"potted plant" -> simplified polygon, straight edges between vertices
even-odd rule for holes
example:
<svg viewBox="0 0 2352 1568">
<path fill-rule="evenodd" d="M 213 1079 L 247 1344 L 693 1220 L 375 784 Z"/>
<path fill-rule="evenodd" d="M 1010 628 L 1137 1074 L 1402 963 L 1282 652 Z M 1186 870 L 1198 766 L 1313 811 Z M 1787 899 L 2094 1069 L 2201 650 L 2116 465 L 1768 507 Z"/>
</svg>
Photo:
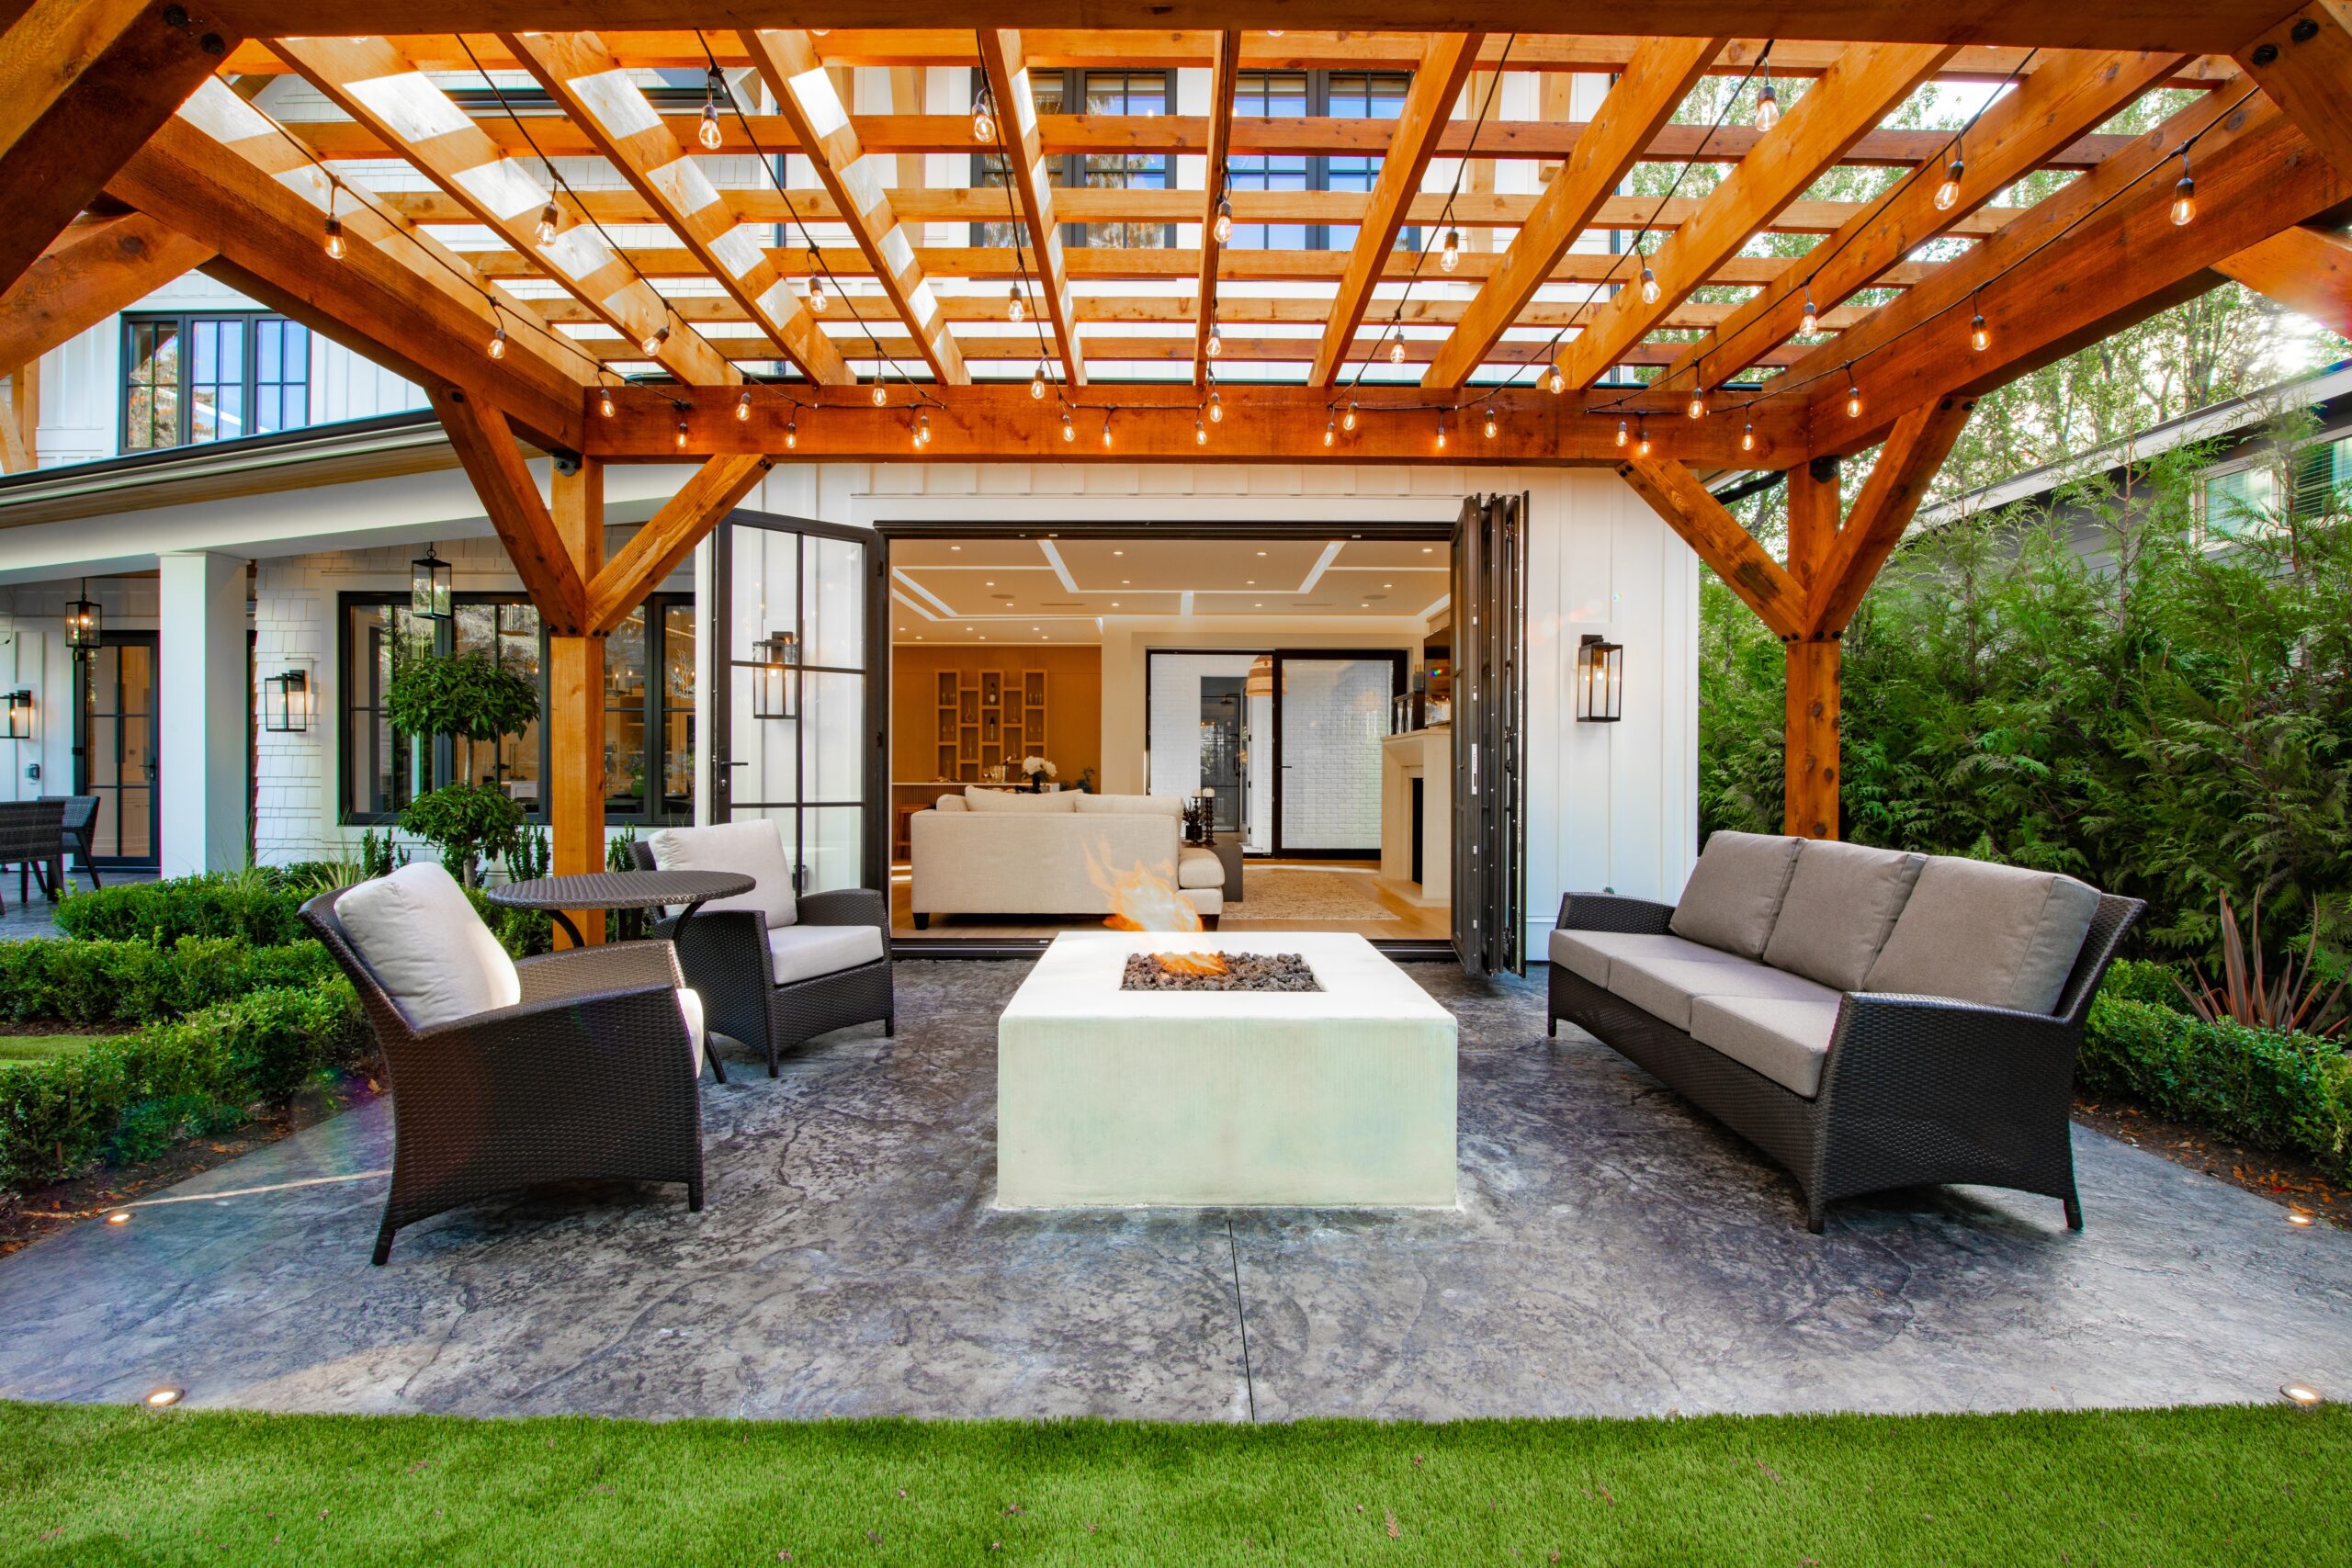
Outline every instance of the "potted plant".
<svg viewBox="0 0 2352 1568">
<path fill-rule="evenodd" d="M 445 656 L 413 644 L 399 652 L 384 705 L 390 726 L 423 745 L 438 737 L 490 742 L 520 735 L 540 716 L 536 684 L 526 677 L 499 668 L 480 650 Z M 522 808 L 497 783 L 460 781 L 416 795 L 401 811 L 400 827 L 437 848 L 444 863 L 468 887 L 476 886 L 482 856 L 505 854 L 516 847 L 525 817 Z"/>
</svg>

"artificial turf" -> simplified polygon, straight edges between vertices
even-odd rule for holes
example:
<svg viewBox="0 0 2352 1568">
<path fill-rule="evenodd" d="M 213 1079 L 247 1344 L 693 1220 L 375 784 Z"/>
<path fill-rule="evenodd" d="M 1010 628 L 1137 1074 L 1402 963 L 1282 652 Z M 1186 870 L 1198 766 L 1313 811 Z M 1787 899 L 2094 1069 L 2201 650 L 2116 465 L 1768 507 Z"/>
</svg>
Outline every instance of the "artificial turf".
<svg viewBox="0 0 2352 1568">
<path fill-rule="evenodd" d="M 0 1034 L 0 1066 L 14 1062 L 40 1061 L 85 1050 L 107 1036 L 75 1033 L 41 1035 L 17 1035 Z"/>
<path fill-rule="evenodd" d="M 0 1404 L 0 1561 L 14 1563 L 1339 1563 L 2192 1564 L 2352 1562 L 2352 1410 L 2261 1407 L 1919 1417 L 1809 1416 L 1630 1421 L 1485 1421 L 1437 1426 L 1328 1421 L 1251 1427 L 1101 1423 L 749 1422 L 319 1416 Z"/>
</svg>

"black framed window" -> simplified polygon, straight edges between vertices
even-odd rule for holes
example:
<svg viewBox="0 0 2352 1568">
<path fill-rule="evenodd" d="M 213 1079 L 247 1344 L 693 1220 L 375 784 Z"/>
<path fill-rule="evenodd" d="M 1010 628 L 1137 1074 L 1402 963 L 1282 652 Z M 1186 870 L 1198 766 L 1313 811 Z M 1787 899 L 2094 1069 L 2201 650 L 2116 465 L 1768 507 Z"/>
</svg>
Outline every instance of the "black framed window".
<svg viewBox="0 0 2352 1568">
<path fill-rule="evenodd" d="M 1400 115 L 1412 81 L 1409 73 L 1336 71 L 1318 73 L 1321 105 L 1314 112 L 1327 117 L 1347 118 L 1394 118 Z M 1317 159 L 1319 182 L 1314 189 L 1371 192 L 1385 161 L 1379 155 L 1347 155 Z M 1317 248 L 1344 250 L 1352 247 L 1359 228 L 1355 225 L 1325 225 Z M 1408 229 L 1400 236 L 1399 244 L 1408 251 L 1420 248 L 1419 230 Z"/>
<path fill-rule="evenodd" d="M 1241 72 L 1237 79 L 1234 111 L 1236 118 L 1306 118 L 1316 114 L 1316 96 L 1323 72 Z M 1229 157 L 1230 188 L 1236 191 L 1304 191 L 1326 187 L 1317 185 L 1318 167 L 1329 160 L 1301 155 L 1260 155 Z M 1300 250 L 1325 248 L 1318 242 L 1323 226 L 1307 224 L 1236 224 L 1229 244 L 1231 248 Z"/>
<path fill-rule="evenodd" d="M 437 653 L 481 651 L 501 666 L 532 679 L 547 703 L 545 633 L 536 609 L 521 594 L 458 594 L 453 619 L 436 622 L 413 616 L 406 593 L 356 592 L 341 595 L 338 659 L 342 675 L 342 821 L 352 825 L 390 823 L 417 793 L 458 780 L 497 784 L 514 796 L 531 821 L 545 819 L 543 782 L 548 766 L 545 725 L 536 722 L 525 734 L 493 742 L 440 739 L 423 750 L 392 729 L 383 712 L 395 649 L 405 639 L 421 638 Z M 655 826 L 693 820 L 696 629 L 691 595 L 654 594 L 607 638 L 605 663 L 607 823 Z"/>
<path fill-rule="evenodd" d="M 1119 116 L 1159 116 L 1173 112 L 1174 73 L 1165 71 L 1095 70 L 1031 71 L 1032 95 L 1039 115 L 1078 113 Z M 1175 181 L 1175 158 L 1159 153 L 1111 152 L 1066 154 L 1048 162 L 1057 187 L 1104 189 L 1170 189 Z M 1062 225 L 1062 243 L 1067 246 L 1168 248 L 1175 245 L 1174 223 L 1070 223 Z M 971 179 L 975 187 L 1001 188 L 1009 182 L 1002 157 L 990 152 L 975 154 Z M 1005 220 L 974 224 L 975 245 L 1006 247 L 1016 243 L 1016 229 L 1009 209 Z M 1018 243 L 1026 243 L 1026 229 L 1021 229 Z M 976 93 L 981 76 L 973 73 Z"/>
<path fill-rule="evenodd" d="M 121 450 L 130 452 L 213 442 L 306 427 L 311 423 L 309 328 L 279 316 L 254 312 L 164 314 L 141 312 L 123 315 L 125 378 L 121 413 Z"/>
</svg>

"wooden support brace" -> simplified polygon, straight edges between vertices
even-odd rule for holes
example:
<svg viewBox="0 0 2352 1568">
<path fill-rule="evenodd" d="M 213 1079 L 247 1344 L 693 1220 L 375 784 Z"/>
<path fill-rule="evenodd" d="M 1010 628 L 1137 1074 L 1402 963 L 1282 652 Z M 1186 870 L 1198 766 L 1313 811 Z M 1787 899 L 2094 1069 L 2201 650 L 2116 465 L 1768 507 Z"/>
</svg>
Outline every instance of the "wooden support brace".
<svg viewBox="0 0 2352 1568">
<path fill-rule="evenodd" d="M 1815 637 L 1840 634 L 1910 522 L 1927 489 L 1951 450 L 1973 407 L 1973 399 L 1945 397 L 1905 414 L 1897 421 L 1844 526 L 1838 530 L 1817 568 L 1809 598 L 1812 610 L 1804 635 Z"/>
<path fill-rule="evenodd" d="M 2288 229 L 2217 264 L 2217 271 L 2297 312 L 2320 321 L 2340 336 L 2352 336 L 2352 240 L 2342 234 L 2301 225 Z"/>
<path fill-rule="evenodd" d="M 213 257 L 214 251 L 141 212 L 87 219 L 75 222 L 0 296 L 0 366 L 30 363 Z"/>
<path fill-rule="evenodd" d="M 532 478 L 506 414 L 479 396 L 459 388 L 429 389 L 435 408 L 542 622 L 554 636 L 578 635 L 585 626 L 586 591 Z"/>
<path fill-rule="evenodd" d="M 763 455 L 713 457 L 657 512 L 611 562 L 602 567 L 591 580 L 588 631 L 601 637 L 616 627 L 765 475 L 774 462 Z"/>
<path fill-rule="evenodd" d="M 1803 636 L 1806 626 L 1806 592 L 1792 575 L 1781 566 L 1679 460 L 1637 457 L 1620 465 L 1617 472 L 1774 632 L 1784 638 Z"/>
</svg>

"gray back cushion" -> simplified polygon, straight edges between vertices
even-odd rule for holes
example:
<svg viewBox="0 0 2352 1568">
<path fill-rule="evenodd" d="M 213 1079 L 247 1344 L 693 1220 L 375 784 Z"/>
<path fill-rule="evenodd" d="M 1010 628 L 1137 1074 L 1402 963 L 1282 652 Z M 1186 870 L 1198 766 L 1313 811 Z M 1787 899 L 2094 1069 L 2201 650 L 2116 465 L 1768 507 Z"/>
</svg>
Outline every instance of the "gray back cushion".
<svg viewBox="0 0 2352 1568">
<path fill-rule="evenodd" d="M 1956 858 L 1933 857 L 1927 863 L 1893 931 L 1868 973 L 1865 990 L 1930 995 L 2045 1014 L 2053 1011 L 2086 933 L 2099 897 L 2095 888 L 2062 874 Z"/>
<path fill-rule="evenodd" d="M 1844 991 L 1860 989 L 1907 902 L 1927 859 L 1922 855 L 1828 840 L 1805 840 L 1762 959 L 1770 965 Z"/>
<path fill-rule="evenodd" d="M 1719 830 L 1709 839 L 1670 920 L 1669 930 L 1681 938 L 1753 959 L 1761 957 L 1781 907 L 1803 840 Z"/>
</svg>

